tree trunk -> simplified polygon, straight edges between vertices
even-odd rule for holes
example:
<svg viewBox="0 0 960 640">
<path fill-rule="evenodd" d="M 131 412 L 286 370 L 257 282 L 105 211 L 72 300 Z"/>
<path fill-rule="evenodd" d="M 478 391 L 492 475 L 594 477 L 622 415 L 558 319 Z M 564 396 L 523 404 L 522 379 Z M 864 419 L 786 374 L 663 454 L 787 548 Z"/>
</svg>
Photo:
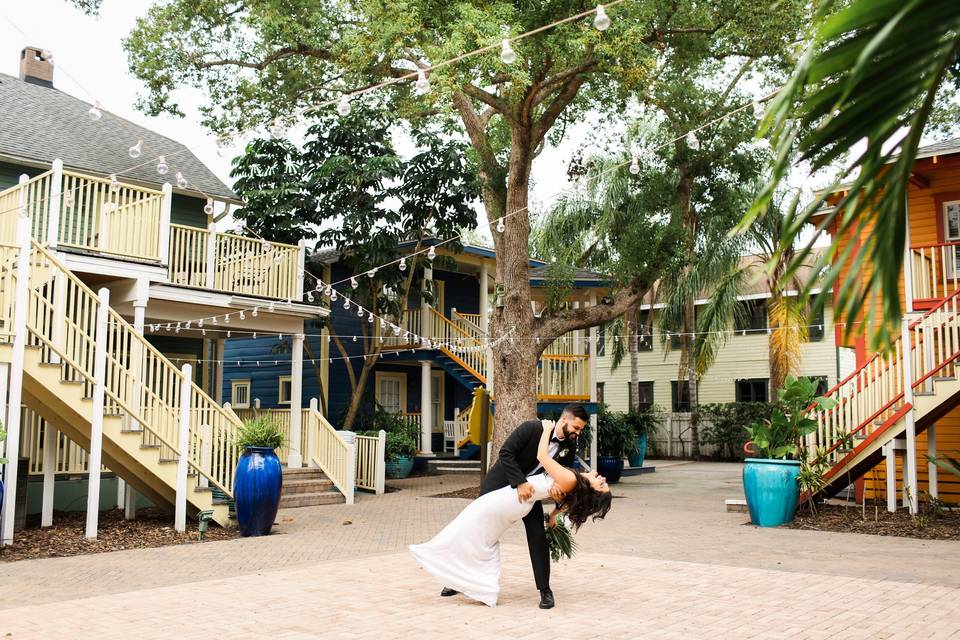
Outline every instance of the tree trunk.
<svg viewBox="0 0 960 640">
<path fill-rule="evenodd" d="M 342 425 L 343 430 L 352 430 L 359 410 L 370 372 L 373 368 L 377 360 L 377 354 L 368 354 L 365 358 L 360 373 L 357 379 L 357 384 L 353 391 L 350 404 Z M 347 360 L 347 366 L 351 366 Z"/>
<path fill-rule="evenodd" d="M 698 459 L 700 455 L 699 440 L 698 384 L 696 366 L 696 361 L 693 351 L 696 327 L 695 322 L 695 307 L 694 300 L 688 300 L 685 305 L 684 322 L 684 328 L 687 353 L 686 362 L 689 402 L 691 417 L 690 421 L 691 443 L 691 454 L 694 459 Z"/>
<path fill-rule="evenodd" d="M 639 389 L 639 363 L 638 359 L 640 323 L 640 312 L 639 305 L 633 307 L 628 315 L 629 319 L 627 323 L 629 340 L 628 344 L 630 363 L 630 405 L 635 411 L 639 409 L 640 398 Z"/>
<path fill-rule="evenodd" d="M 509 434 L 524 421 L 537 418 L 537 363 L 541 349 L 534 344 L 534 316 L 530 305 L 531 295 L 529 276 L 529 219 L 527 215 L 529 175 L 532 162 L 532 147 L 529 127 L 513 127 L 509 177 L 505 206 L 502 210 L 506 212 L 504 233 L 494 233 L 496 253 L 496 279 L 504 288 L 503 307 L 497 309 L 492 318 L 493 340 L 503 339 L 493 351 L 495 407 L 491 464 L 496 461 L 498 451 Z M 487 208 L 488 218 L 495 224 L 497 207 Z"/>
<path fill-rule="evenodd" d="M 688 397 L 691 416 L 690 428 L 691 434 L 691 454 L 694 459 L 699 458 L 699 426 L 696 360 L 694 351 L 696 324 L 695 299 L 698 292 L 693 292 L 690 298 L 684 302 L 683 336 L 681 341 L 682 349 L 681 360 L 686 366 L 686 377 L 688 384 Z M 685 164 L 678 167 L 679 178 L 677 189 L 677 201 L 679 213 L 687 231 L 687 263 L 691 265 L 696 258 L 696 243 L 699 225 L 699 220 L 691 202 L 693 182 Z"/>
</svg>

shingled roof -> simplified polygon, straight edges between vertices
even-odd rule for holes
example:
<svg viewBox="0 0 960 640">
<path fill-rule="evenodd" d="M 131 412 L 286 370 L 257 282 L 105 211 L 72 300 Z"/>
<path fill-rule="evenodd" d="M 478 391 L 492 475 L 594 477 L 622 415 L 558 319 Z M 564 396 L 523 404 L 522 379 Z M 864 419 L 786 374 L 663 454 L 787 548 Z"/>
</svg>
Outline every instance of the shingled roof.
<svg viewBox="0 0 960 640">
<path fill-rule="evenodd" d="M 173 178 L 179 170 L 201 191 L 215 197 L 239 203 L 239 197 L 219 179 L 191 152 L 182 144 L 104 110 L 100 119 L 93 122 L 88 116 L 89 104 L 57 89 L 28 82 L 0 73 L 0 156 L 11 160 L 47 164 L 60 157 L 66 168 L 97 175 L 119 174 L 138 183 L 158 188 L 165 181 L 174 182 Z M 133 163 L 127 151 L 138 139 L 143 141 L 142 167 L 127 171 Z M 159 176 L 151 160 L 163 154 L 170 168 L 167 176 Z"/>
</svg>

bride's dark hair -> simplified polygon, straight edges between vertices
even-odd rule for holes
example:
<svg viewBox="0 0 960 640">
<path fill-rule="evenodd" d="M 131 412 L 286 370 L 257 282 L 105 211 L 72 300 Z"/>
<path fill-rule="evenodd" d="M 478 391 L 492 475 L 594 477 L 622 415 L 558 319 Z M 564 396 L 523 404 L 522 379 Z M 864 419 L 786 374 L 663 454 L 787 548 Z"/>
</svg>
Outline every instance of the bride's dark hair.
<svg viewBox="0 0 960 640">
<path fill-rule="evenodd" d="M 582 474 L 576 473 L 576 486 L 565 497 L 563 503 L 564 511 L 575 531 L 589 519 L 595 520 L 604 518 L 611 506 L 612 500 L 611 491 L 603 492 L 597 491 L 591 486 L 589 480 Z"/>
</svg>

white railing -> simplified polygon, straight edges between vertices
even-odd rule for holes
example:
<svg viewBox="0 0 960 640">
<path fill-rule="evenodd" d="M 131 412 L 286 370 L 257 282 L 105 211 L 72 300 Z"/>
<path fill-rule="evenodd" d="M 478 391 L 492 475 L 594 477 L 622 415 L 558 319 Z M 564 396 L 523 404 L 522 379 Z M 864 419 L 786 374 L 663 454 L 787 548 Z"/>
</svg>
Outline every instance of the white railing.
<svg viewBox="0 0 960 640">
<path fill-rule="evenodd" d="M 21 454 L 29 458 L 29 475 L 41 475 L 45 472 L 44 461 L 47 446 L 51 446 L 46 440 L 46 423 L 41 416 L 24 405 L 21 416 Z M 54 456 L 54 474 L 82 475 L 88 473 L 88 452 L 57 430 L 57 440 L 53 445 L 56 450 Z M 104 471 L 108 470 L 103 466 Z"/>
<path fill-rule="evenodd" d="M 455 412 L 455 418 L 452 420 L 444 420 L 444 434 L 443 451 L 452 451 L 455 455 L 459 450 L 459 443 L 463 441 L 467 436 L 469 432 L 469 424 L 471 407 L 467 407 L 462 412 Z"/>
<path fill-rule="evenodd" d="M 345 497 L 347 504 L 354 504 L 354 490 L 356 482 L 354 433 L 337 431 L 326 419 L 318 409 L 316 399 L 312 399 L 308 411 L 308 415 L 302 427 L 307 434 L 306 461 L 308 465 L 319 467 Z"/>
<path fill-rule="evenodd" d="M 947 297 L 960 288 L 960 271 L 958 271 L 958 255 L 960 255 L 960 242 L 949 242 L 932 244 L 911 246 L 910 250 L 912 277 L 912 288 L 914 301 L 937 300 Z"/>
<path fill-rule="evenodd" d="M 379 495 L 384 494 L 385 484 L 385 440 L 386 434 L 384 430 L 380 430 L 377 436 L 356 436 L 356 487 L 372 491 Z"/>
<path fill-rule="evenodd" d="M 276 451 L 281 463 L 286 465 L 291 451 L 291 409 L 273 408 L 262 409 L 254 407 L 245 409 L 234 409 L 235 413 L 241 420 L 245 421 L 260 417 L 266 418 L 275 424 L 283 435 L 283 445 Z M 301 427 L 301 440 L 299 450 L 301 454 L 307 451 L 308 443 L 308 430 Z M 310 408 L 302 408 L 302 414 L 301 425 L 306 425 L 310 417 Z"/>
</svg>

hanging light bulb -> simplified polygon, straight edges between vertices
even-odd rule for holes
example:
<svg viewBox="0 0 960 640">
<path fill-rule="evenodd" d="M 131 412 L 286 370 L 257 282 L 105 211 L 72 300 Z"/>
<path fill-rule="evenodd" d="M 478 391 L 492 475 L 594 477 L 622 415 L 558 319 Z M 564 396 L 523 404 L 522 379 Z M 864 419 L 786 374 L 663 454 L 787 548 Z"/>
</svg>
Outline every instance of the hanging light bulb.
<svg viewBox="0 0 960 640">
<path fill-rule="evenodd" d="M 212 198 L 208 198 L 204 207 L 204 213 L 208 216 L 213 214 L 214 210 L 214 202 Z"/>
<path fill-rule="evenodd" d="M 279 264 L 283 259 L 283 255 L 278 252 L 274 255 L 273 260 L 275 264 Z"/>
<path fill-rule="evenodd" d="M 244 320 L 246 319 L 245 314 L 245 312 L 241 310 L 239 314 L 239 318 L 240 320 Z"/>
<path fill-rule="evenodd" d="M 230 338 L 232 335 L 232 331 L 227 330 L 227 338 Z M 238 360 L 238 365 L 239 367 L 240 363 Z"/>
<path fill-rule="evenodd" d="M 272 123 L 269 129 L 269 132 L 272 137 L 276 139 L 282 138 L 284 134 L 284 127 L 282 122 L 279 118 L 275 118 Z"/>
<path fill-rule="evenodd" d="M 401 258 L 399 265 L 399 270 L 401 271 L 405 271 L 407 267 L 406 261 L 405 258 Z"/>
<path fill-rule="evenodd" d="M 498 233 L 504 233 L 505 229 L 505 226 L 504 221 L 502 216 L 498 221 L 496 229 Z"/>
<path fill-rule="evenodd" d="M 191 321 L 187 321 L 189 322 L 186 322 L 185 329 L 190 329 L 191 327 L 192 322 Z"/>
<path fill-rule="evenodd" d="M 361 318 L 364 316 L 364 310 L 363 308 L 358 306 L 358 309 L 357 316 Z"/>
<path fill-rule="evenodd" d="M 356 278 L 357 277 L 351 277 L 350 280 L 351 287 L 354 289 L 358 289 L 358 282 Z"/>
<path fill-rule="evenodd" d="M 257 317 L 259 312 L 259 308 L 257 307 L 255 307 L 252 312 L 252 316 L 255 317 Z"/>
<path fill-rule="evenodd" d="M 74 195 L 72 190 L 68 190 L 63 195 L 63 199 L 64 205 L 68 208 L 72 207 L 74 203 Z"/>
<path fill-rule="evenodd" d="M 115 194 L 119 192 L 120 188 L 120 184 L 117 178 L 116 174 L 111 174 L 109 177 L 110 182 L 109 189 L 110 192 Z"/>
<path fill-rule="evenodd" d="M 430 88 L 430 83 L 426 76 L 424 69 L 418 69 L 418 76 L 417 80 L 415 84 L 415 89 L 421 94 L 429 92 Z"/>
<path fill-rule="evenodd" d="M 377 268 L 375 266 L 374 268 L 368 271 L 366 275 L 371 279 L 374 278 L 377 272 Z"/>
<path fill-rule="evenodd" d="M 140 157 L 142 153 L 142 149 L 143 141 L 139 139 L 136 144 L 128 148 L 128 153 L 131 158 L 136 159 Z"/>
<path fill-rule="evenodd" d="M 215 315 L 212 319 L 212 323 L 215 325 L 217 325 L 218 324 L 218 320 L 216 316 Z"/>
<path fill-rule="evenodd" d="M 158 161 L 156 168 L 158 174 L 164 175 L 168 172 L 169 168 L 168 164 L 167 164 L 164 156 L 159 156 Z"/>
<path fill-rule="evenodd" d="M 258 338 L 257 337 L 257 333 L 255 332 L 253 332 L 252 337 L 254 339 Z M 258 365 L 259 367 L 259 362 Z"/>
<path fill-rule="evenodd" d="M 755 118 L 759 120 L 763 118 L 765 110 L 762 104 L 759 100 L 755 100 L 752 104 L 753 112 Z"/>
<path fill-rule="evenodd" d="M 600 31 L 605 31 L 611 26 L 611 21 L 607 14 L 603 5 L 598 3 L 596 10 L 596 15 L 593 23 L 595 28 Z"/>
<path fill-rule="evenodd" d="M 344 301 L 343 307 L 346 311 L 347 310 L 350 308 L 350 303 L 349 299 L 345 298 Z"/>
<path fill-rule="evenodd" d="M 355 334 L 352 338 L 352 342 L 356 342 L 357 341 L 357 337 Z"/>
<path fill-rule="evenodd" d="M 516 62 L 517 56 L 508 38 L 502 38 L 500 59 L 505 64 L 510 65 Z"/>
<path fill-rule="evenodd" d="M 350 99 L 348 95 L 343 95 L 340 99 L 337 106 L 337 110 L 338 114 L 342 117 L 348 116 L 351 112 L 351 106 Z"/>
<path fill-rule="evenodd" d="M 178 171 L 175 177 L 178 188 L 182 189 L 186 189 L 188 185 L 188 182 L 186 178 L 183 173 Z"/>
<path fill-rule="evenodd" d="M 428 249 L 427 257 L 430 261 L 434 260 L 436 256 L 436 252 L 434 247 L 432 246 Z"/>
<path fill-rule="evenodd" d="M 330 300 L 332 301 L 336 301 L 338 296 L 338 293 L 336 289 L 333 289 L 331 293 L 330 294 Z"/>
<path fill-rule="evenodd" d="M 314 297 L 312 292 L 308 292 L 307 294 L 307 298 L 309 303 L 313 303 L 314 301 Z"/>
<path fill-rule="evenodd" d="M 225 314 L 224 317 L 224 322 L 225 324 L 229 324 L 230 320 L 230 314 Z"/>
<path fill-rule="evenodd" d="M 631 163 L 629 167 L 629 172 L 634 175 L 637 175 L 640 171 L 640 166 L 639 157 L 635 154 L 632 159 Z"/>
<path fill-rule="evenodd" d="M 95 104 L 88 110 L 88 115 L 91 121 L 95 122 L 100 120 L 102 116 L 102 108 L 100 102 L 95 100 Z"/>
<path fill-rule="evenodd" d="M 399 325 L 393 325 L 392 328 L 395 336 L 399 336 L 400 332 L 401 329 Z"/>
<path fill-rule="evenodd" d="M 372 313 L 367 316 L 368 320 L 368 323 L 372 324 L 374 321 L 374 317 Z"/>
<path fill-rule="evenodd" d="M 204 325 L 205 320 L 201 318 L 201 319 L 198 320 L 198 326 L 202 328 Z"/>
<path fill-rule="evenodd" d="M 685 138 L 686 144 L 690 150 L 696 151 L 700 149 L 700 142 L 694 131 L 692 131 L 687 134 Z"/>
<path fill-rule="evenodd" d="M 268 311 L 272 313 L 273 312 L 275 311 L 275 304 L 274 302 L 270 302 L 268 306 Z"/>
</svg>

